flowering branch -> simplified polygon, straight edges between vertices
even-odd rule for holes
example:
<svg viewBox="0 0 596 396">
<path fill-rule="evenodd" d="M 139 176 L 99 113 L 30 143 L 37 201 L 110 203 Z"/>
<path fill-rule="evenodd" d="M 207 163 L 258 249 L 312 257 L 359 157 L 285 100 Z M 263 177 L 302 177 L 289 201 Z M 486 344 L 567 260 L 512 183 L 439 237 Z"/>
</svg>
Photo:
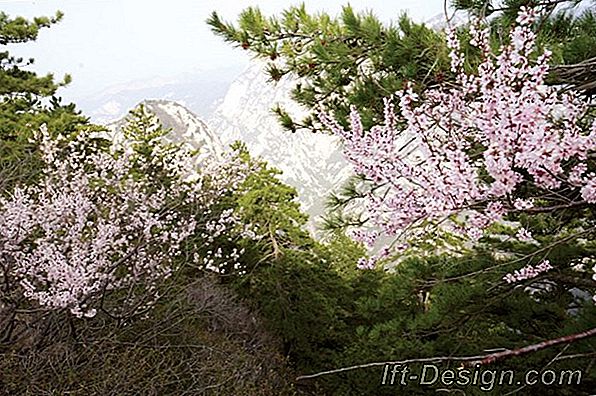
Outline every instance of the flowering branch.
<svg viewBox="0 0 596 396">
<path fill-rule="evenodd" d="M 385 236 L 402 239 L 400 245 L 413 245 L 429 236 L 440 223 L 442 230 L 464 239 L 479 240 L 490 226 L 503 220 L 510 214 L 552 212 L 575 208 L 590 207 L 596 203 L 596 167 L 591 157 L 596 150 L 596 120 L 592 119 L 585 99 L 575 92 L 562 92 L 544 82 L 549 71 L 550 52 L 536 53 L 536 37 L 531 28 L 536 17 L 531 9 L 522 8 L 508 42 L 496 54 L 491 49 L 488 30 L 477 21 L 471 25 L 472 44 L 481 50 L 482 60 L 475 74 L 464 71 L 465 59 L 454 29 L 447 29 L 447 42 L 450 49 L 451 70 L 455 75 L 456 84 L 444 84 L 417 94 L 411 84 L 397 94 L 402 122 L 397 123 L 392 99 L 385 99 L 385 122 L 365 131 L 356 108 L 352 108 L 349 131 L 344 129 L 327 113 L 320 113 L 320 121 L 343 140 L 345 156 L 359 174 L 386 188 L 366 192 L 365 209 L 372 220 L 372 229 L 381 229 Z M 359 238 L 368 241 L 376 236 L 372 235 Z"/>
</svg>

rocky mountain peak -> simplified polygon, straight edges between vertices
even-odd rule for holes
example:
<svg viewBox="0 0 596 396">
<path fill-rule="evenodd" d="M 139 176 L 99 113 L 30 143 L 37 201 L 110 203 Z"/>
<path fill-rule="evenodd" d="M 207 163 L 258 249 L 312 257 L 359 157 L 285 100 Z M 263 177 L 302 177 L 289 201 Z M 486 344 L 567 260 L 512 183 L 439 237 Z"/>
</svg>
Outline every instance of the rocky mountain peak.
<svg viewBox="0 0 596 396">
<path fill-rule="evenodd" d="M 140 103 L 144 105 L 145 110 L 155 115 L 164 127 L 171 130 L 165 138 L 170 142 L 188 144 L 194 149 L 200 149 L 199 160 L 211 156 L 220 157 L 224 151 L 224 146 L 219 136 L 210 129 L 207 124 L 191 111 L 179 103 L 167 100 L 146 100 Z M 108 129 L 114 134 L 113 138 L 117 139 L 121 128 L 126 122 L 126 117 L 107 125 Z"/>
</svg>

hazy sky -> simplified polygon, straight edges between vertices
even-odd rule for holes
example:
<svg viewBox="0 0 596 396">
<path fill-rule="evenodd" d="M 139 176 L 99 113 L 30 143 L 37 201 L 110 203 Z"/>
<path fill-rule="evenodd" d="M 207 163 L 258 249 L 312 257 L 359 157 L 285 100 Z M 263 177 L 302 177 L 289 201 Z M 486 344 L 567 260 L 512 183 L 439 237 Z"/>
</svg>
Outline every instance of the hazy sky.
<svg viewBox="0 0 596 396">
<path fill-rule="evenodd" d="M 28 17 L 39 15 L 50 15 L 61 9 L 66 15 L 58 25 L 42 31 L 37 41 L 9 47 L 15 54 L 36 59 L 35 70 L 41 72 L 53 72 L 58 76 L 68 73 L 72 75 L 73 81 L 63 94 L 72 100 L 103 90 L 111 86 L 160 77 L 165 78 L 186 73 L 214 73 L 223 68 L 231 67 L 240 70 L 245 66 L 250 57 L 241 50 L 233 48 L 211 33 L 205 21 L 214 9 L 227 20 L 235 20 L 241 10 L 249 6 L 258 6 L 268 15 L 279 12 L 290 5 L 300 3 L 296 1 L 267 0 L 263 1 L 237 0 L 203 1 L 191 0 L 0 0 L 0 9 L 11 16 L 21 15 Z M 441 13 L 443 9 L 443 0 L 351 0 L 350 4 L 357 10 L 370 9 L 384 21 L 394 20 L 402 11 L 408 12 L 414 19 L 422 21 Z M 348 1 L 304 0 L 308 11 L 326 11 L 336 15 Z"/>
</svg>

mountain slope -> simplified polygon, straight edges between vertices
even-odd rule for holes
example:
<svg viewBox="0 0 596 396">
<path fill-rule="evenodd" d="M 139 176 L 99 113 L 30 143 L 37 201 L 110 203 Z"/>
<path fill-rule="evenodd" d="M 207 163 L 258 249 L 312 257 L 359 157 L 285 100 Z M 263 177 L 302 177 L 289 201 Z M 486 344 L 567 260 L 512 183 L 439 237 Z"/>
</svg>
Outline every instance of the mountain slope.
<svg viewBox="0 0 596 396">
<path fill-rule="evenodd" d="M 332 135 L 316 134 L 306 131 L 300 131 L 293 133 L 283 130 L 275 116 L 271 113 L 271 109 L 278 103 L 293 114 L 297 115 L 305 113 L 289 96 L 293 83 L 290 79 L 283 79 L 275 85 L 271 85 L 264 70 L 264 64 L 255 62 L 250 65 L 231 85 L 222 103 L 218 106 L 208 124 L 218 133 L 225 145 L 237 140 L 244 141 L 252 155 L 264 158 L 271 165 L 282 171 L 281 179 L 298 190 L 301 207 L 312 217 L 308 227 L 314 231 L 316 218 L 324 213 L 324 202 L 327 195 L 342 184 L 352 173 L 351 168 L 341 154 L 338 138 Z"/>
<path fill-rule="evenodd" d="M 163 126 L 171 130 L 166 137 L 167 140 L 176 143 L 185 143 L 190 145 L 194 149 L 200 149 L 199 160 L 208 157 L 220 157 L 224 151 L 224 147 L 218 135 L 209 128 L 206 123 L 185 107 L 178 103 L 165 100 L 148 100 L 141 102 L 147 111 L 156 115 Z M 126 123 L 126 119 L 124 118 L 106 125 L 111 132 L 111 138 L 117 140 L 121 138 L 120 129 Z"/>
</svg>

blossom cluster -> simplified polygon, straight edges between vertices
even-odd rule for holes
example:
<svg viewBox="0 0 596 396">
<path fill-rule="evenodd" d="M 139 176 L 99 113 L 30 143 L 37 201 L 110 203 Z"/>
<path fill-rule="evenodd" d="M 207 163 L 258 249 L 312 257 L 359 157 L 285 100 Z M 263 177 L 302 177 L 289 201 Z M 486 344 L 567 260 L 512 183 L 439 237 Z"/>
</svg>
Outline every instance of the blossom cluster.
<svg viewBox="0 0 596 396">
<path fill-rule="evenodd" d="M 545 260 L 536 266 L 528 265 L 520 269 L 506 275 L 502 278 L 508 283 L 514 283 L 525 280 L 530 279 L 537 277 L 541 273 L 549 271 L 553 268 L 548 260 Z"/>
<path fill-rule="evenodd" d="M 262 236 L 257 234 L 257 225 L 244 223 L 234 209 L 229 208 L 222 211 L 215 219 L 207 221 L 204 226 L 204 230 L 201 234 L 204 245 L 207 250 L 203 257 L 197 253 L 194 258 L 198 265 L 199 269 L 203 269 L 215 273 L 222 274 L 228 271 L 234 271 L 241 276 L 246 272 L 245 266 L 241 262 L 241 256 L 245 253 L 245 249 L 236 247 L 235 242 L 242 239 L 254 241 L 260 240 Z"/>
<path fill-rule="evenodd" d="M 246 274 L 246 270 L 240 261 L 240 257 L 244 254 L 245 250 L 244 248 L 240 249 L 234 248 L 228 253 L 224 251 L 220 246 L 214 251 L 208 251 L 206 256 L 202 260 L 202 265 L 201 267 L 208 271 L 221 274 L 226 273 L 226 269 L 229 268 L 235 271 L 240 275 Z M 197 253 L 195 260 L 199 261 L 199 256 Z"/>
<path fill-rule="evenodd" d="M 378 236 L 378 232 L 373 230 L 367 231 L 360 229 L 354 229 L 349 231 L 349 236 L 354 240 L 362 243 L 369 248 L 372 248 L 377 240 Z"/>
<path fill-rule="evenodd" d="M 464 237 L 479 239 L 488 227 L 504 218 L 507 214 L 531 210 L 537 202 L 550 202 L 556 191 L 576 191 L 562 201 L 552 201 L 553 205 L 596 204 L 596 175 L 589 171 L 589 156 L 596 151 L 596 120 L 586 127 L 587 103 L 575 92 L 560 92 L 558 87 L 546 85 L 545 79 L 549 70 L 549 51 L 536 55 L 535 34 L 532 30 L 534 15 L 532 10 L 523 8 L 511 33 L 509 42 L 493 54 L 489 41 L 489 30 L 476 21 L 471 25 L 472 43 L 480 49 L 483 58 L 475 73 L 464 71 L 465 58 L 454 29 L 448 30 L 447 37 L 455 83 L 446 84 L 417 93 L 412 85 L 397 93 L 401 121 L 396 120 L 394 105 L 390 98 L 385 99 L 385 118 L 383 124 L 364 130 L 358 111 L 353 107 L 349 119 L 350 127 L 347 131 L 330 114 L 320 113 L 320 121 L 343 140 L 344 154 L 356 172 L 379 186 L 366 195 L 365 204 L 372 225 L 387 235 L 407 242 L 448 221 L 450 230 Z M 523 230 L 517 237 L 530 241 L 531 235 Z M 359 239 L 365 241 L 376 237 L 359 235 Z"/>
<path fill-rule="evenodd" d="M 176 270 L 176 258 L 182 255 L 184 242 L 196 232 L 198 215 L 210 210 L 219 197 L 239 184 L 245 172 L 237 169 L 230 163 L 207 166 L 199 172 L 194 168 L 192 155 L 161 147 L 158 141 L 151 142 L 152 155 L 147 158 L 125 144 L 110 151 L 93 146 L 91 137 L 83 131 L 74 139 L 52 138 L 44 127 L 38 137 L 45 168 L 38 184 L 17 187 L 6 196 L 0 198 L 0 258 L 4 264 L 1 278 L 30 301 L 48 309 L 66 309 L 76 316 L 93 317 L 99 309 L 110 310 L 113 315 L 133 314 L 150 306 L 159 295 L 158 286 Z M 106 294 L 120 290 L 127 290 L 116 306 L 105 307 Z M 159 179 L 148 169 L 161 169 Z M 194 172 L 191 182 L 187 176 Z"/>
</svg>

